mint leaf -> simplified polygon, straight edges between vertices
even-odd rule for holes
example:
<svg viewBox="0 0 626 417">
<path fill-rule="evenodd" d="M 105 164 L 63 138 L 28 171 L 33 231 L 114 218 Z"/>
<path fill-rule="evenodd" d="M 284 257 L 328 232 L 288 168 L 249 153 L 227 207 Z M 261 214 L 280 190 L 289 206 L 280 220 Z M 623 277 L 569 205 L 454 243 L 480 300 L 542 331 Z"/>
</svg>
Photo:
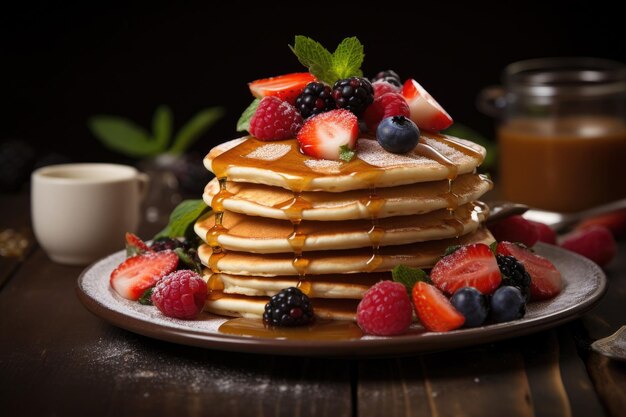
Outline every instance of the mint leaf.
<svg viewBox="0 0 626 417">
<path fill-rule="evenodd" d="M 261 99 L 256 98 L 244 111 L 237 122 L 236 130 L 239 132 L 244 131 L 249 131 L 251 118 L 253 117 L 260 103 Z"/>
<path fill-rule="evenodd" d="M 356 155 L 356 151 L 354 149 L 350 149 L 347 145 L 343 145 L 341 146 L 340 147 L 340 153 L 339 155 L 340 159 L 346 162 L 350 162 L 354 157 Z"/>
<path fill-rule="evenodd" d="M 173 210 L 170 216 L 168 225 L 161 231 L 155 235 L 153 239 L 164 237 L 176 238 L 191 235 L 193 232 L 193 224 L 199 217 L 207 211 L 208 207 L 204 201 L 200 199 L 198 200 L 184 200 Z"/>
<path fill-rule="evenodd" d="M 151 298 L 152 294 L 154 290 L 154 287 L 150 287 L 142 294 L 138 300 L 138 302 L 142 305 L 153 305 Z"/>
<path fill-rule="evenodd" d="M 455 252 L 463 246 L 460 245 L 455 245 L 447 247 L 444 253 L 443 257 L 450 255 Z"/>
<path fill-rule="evenodd" d="M 335 79 L 342 79 L 354 76 L 362 76 L 362 72 L 360 69 L 364 59 L 364 47 L 356 37 L 349 38 L 345 38 L 338 46 L 332 56 L 332 69 Z"/>
<path fill-rule="evenodd" d="M 418 268 L 414 268 L 403 265 L 396 265 L 392 271 L 392 275 L 393 281 L 398 282 L 404 285 L 409 293 L 410 294 L 414 286 L 418 281 L 429 282 L 429 278 L 425 271 Z"/>
<path fill-rule="evenodd" d="M 223 116 L 224 110 L 220 107 L 210 107 L 202 110 L 190 119 L 180 130 L 176 136 L 169 152 L 176 155 L 181 155 L 204 133 L 218 120 Z"/>
<path fill-rule="evenodd" d="M 172 113 L 169 107 L 162 105 L 155 110 L 152 123 L 153 137 L 156 147 L 159 149 L 158 153 L 164 152 L 171 138 L 172 130 Z"/>
<path fill-rule="evenodd" d="M 497 247 L 498 243 L 496 240 L 489 245 L 490 250 L 495 254 L 493 255 L 497 254 Z"/>
<path fill-rule="evenodd" d="M 325 48 L 320 44 L 312 39 L 298 34 L 295 38 L 294 45 L 290 47 L 298 59 L 304 66 L 308 68 L 310 73 L 314 75 L 319 80 L 331 85 L 338 79 L 334 77 L 333 69 L 333 55 Z"/>
<path fill-rule="evenodd" d="M 121 117 L 105 115 L 100 115 L 89 118 L 88 122 L 88 126 L 92 133 L 108 148 L 128 156 L 135 157 L 142 157 L 157 155 L 161 150 L 159 142 L 151 139 L 149 134 L 146 130 L 127 119 Z"/>
</svg>

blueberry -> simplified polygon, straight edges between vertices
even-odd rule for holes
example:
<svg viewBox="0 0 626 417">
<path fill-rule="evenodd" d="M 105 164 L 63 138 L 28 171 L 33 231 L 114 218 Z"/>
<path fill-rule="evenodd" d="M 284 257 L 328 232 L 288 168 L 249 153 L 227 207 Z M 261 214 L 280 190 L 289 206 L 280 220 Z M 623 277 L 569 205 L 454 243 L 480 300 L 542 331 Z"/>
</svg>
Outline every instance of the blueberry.
<svg viewBox="0 0 626 417">
<path fill-rule="evenodd" d="M 417 126 L 409 119 L 403 116 L 393 116 L 385 118 L 381 121 L 377 129 L 376 134 L 377 139 L 380 144 L 386 151 L 394 153 L 406 153 L 415 148 L 419 140 L 420 132 Z"/>
<path fill-rule="evenodd" d="M 505 322 L 521 318 L 525 315 L 526 302 L 525 298 L 517 287 L 509 286 L 502 286 L 495 291 L 491 298 L 491 318 L 496 322 Z"/>
<path fill-rule="evenodd" d="M 487 300 L 483 294 L 473 287 L 464 287 L 457 290 L 453 295 L 450 300 L 452 304 L 465 318 L 465 327 L 476 327 L 481 325 L 486 319 L 488 312 Z"/>
</svg>

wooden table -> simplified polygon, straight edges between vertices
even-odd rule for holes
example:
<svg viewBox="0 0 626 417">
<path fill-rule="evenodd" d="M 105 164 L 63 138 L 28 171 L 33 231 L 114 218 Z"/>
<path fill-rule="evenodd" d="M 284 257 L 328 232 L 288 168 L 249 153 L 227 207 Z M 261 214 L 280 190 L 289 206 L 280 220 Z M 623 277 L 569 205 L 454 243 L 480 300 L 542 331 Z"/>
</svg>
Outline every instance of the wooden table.
<svg viewBox="0 0 626 417">
<path fill-rule="evenodd" d="M 22 259 L 0 257 L 0 416 L 203 416 L 207 415 L 242 416 L 509 416 L 622 416 L 626 414 L 626 364 L 609 360 L 589 350 L 589 342 L 612 333 L 626 322 L 626 242 L 621 241 L 618 257 L 608 269 L 609 290 L 602 302 L 583 318 L 549 331 L 472 348 L 407 357 L 369 360 L 350 360 L 265 356 L 224 352 L 178 345 L 151 339 L 112 326 L 87 311 L 79 302 L 73 290 L 82 268 L 54 264 L 35 243 Z M 29 203 L 27 193 L 16 196 L 0 196 L 0 231 L 9 227 L 29 233 Z M 144 227 L 144 236 L 150 236 L 150 227 Z"/>
</svg>

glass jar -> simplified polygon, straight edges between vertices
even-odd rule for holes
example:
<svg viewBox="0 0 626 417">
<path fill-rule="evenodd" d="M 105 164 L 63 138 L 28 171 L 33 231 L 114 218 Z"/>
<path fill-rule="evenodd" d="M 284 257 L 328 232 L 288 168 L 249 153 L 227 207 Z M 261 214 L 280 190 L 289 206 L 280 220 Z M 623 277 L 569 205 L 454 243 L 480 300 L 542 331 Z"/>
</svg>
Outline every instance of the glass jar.
<svg viewBox="0 0 626 417">
<path fill-rule="evenodd" d="M 498 118 L 499 168 L 496 186 L 505 199 L 539 208 L 561 212 L 576 211 L 626 197 L 626 66 L 620 62 L 591 58 L 548 58 L 522 61 L 506 66 L 503 75 L 503 87 L 489 87 L 482 91 L 478 101 L 481 111 Z"/>
</svg>

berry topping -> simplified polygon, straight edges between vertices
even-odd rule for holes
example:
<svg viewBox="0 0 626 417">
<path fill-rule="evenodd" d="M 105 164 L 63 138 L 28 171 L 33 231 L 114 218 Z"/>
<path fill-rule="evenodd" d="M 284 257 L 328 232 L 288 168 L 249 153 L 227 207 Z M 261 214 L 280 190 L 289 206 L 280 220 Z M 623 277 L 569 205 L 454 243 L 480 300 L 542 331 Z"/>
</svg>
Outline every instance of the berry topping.
<svg viewBox="0 0 626 417">
<path fill-rule="evenodd" d="M 603 226 L 589 226 L 583 229 L 576 230 L 564 236 L 561 242 L 562 247 L 586 257 L 602 267 L 608 264 L 615 256 L 617 252 L 617 246 L 614 238 L 609 229 Z"/>
<path fill-rule="evenodd" d="M 497 254 L 496 258 L 502 277 L 502 286 L 513 286 L 518 288 L 527 301 L 530 299 L 530 288 L 531 278 L 523 264 L 519 262 L 515 257 L 501 254 Z"/>
<path fill-rule="evenodd" d="M 386 71 L 381 71 L 377 73 L 375 77 L 372 79 L 372 83 L 379 81 L 384 81 L 396 86 L 401 87 L 402 83 L 400 76 L 396 72 L 392 70 L 384 70 Z"/>
<path fill-rule="evenodd" d="M 416 313 L 419 318 L 422 325 L 429 331 L 443 332 L 453 330 L 462 326 L 465 321 L 465 317 L 459 312 L 454 307 L 448 299 L 435 287 L 424 282 L 420 281 L 413 287 L 412 294 L 413 301 Z"/>
<path fill-rule="evenodd" d="M 450 299 L 451 304 L 465 317 L 464 327 L 476 327 L 482 325 L 488 314 L 488 304 L 485 296 L 473 287 L 462 287 L 455 292 Z"/>
<path fill-rule="evenodd" d="M 419 128 L 434 131 L 439 131 L 448 128 L 452 123 L 452 118 L 422 86 L 416 80 L 410 79 L 404 83 L 402 94 L 408 103 L 410 108 L 411 114 L 410 118 L 414 121 Z"/>
<path fill-rule="evenodd" d="M 336 81 L 332 90 L 332 96 L 338 108 L 348 110 L 358 116 L 364 111 L 366 107 L 373 103 L 374 95 L 374 91 L 372 85 L 367 79 L 359 77 L 352 77 Z"/>
<path fill-rule="evenodd" d="M 491 318 L 496 322 L 505 322 L 518 319 L 524 316 L 526 308 L 526 302 L 525 298 L 517 287 L 508 286 L 504 286 L 497 289 L 491 297 Z"/>
<path fill-rule="evenodd" d="M 402 88 L 390 83 L 380 80 L 379 81 L 373 82 L 372 86 L 374 90 L 374 96 L 375 98 L 387 93 L 396 93 L 401 94 L 401 89 Z"/>
<path fill-rule="evenodd" d="M 400 283 L 388 281 L 381 281 L 370 288 L 364 295 L 357 308 L 357 323 L 365 333 L 374 335 L 387 336 L 402 334 L 408 330 L 412 320 L 412 306 L 408 296 L 406 287 Z"/>
<path fill-rule="evenodd" d="M 303 120 L 301 116 L 292 105 L 275 97 L 266 97 L 261 100 L 255 113 L 250 122 L 249 132 L 260 140 L 280 140 L 293 138 L 302 126 Z"/>
<path fill-rule="evenodd" d="M 178 264 L 178 257 L 173 251 L 165 250 L 167 251 L 152 253 L 146 253 L 128 258 L 117 267 L 110 275 L 110 284 L 117 293 L 124 298 L 131 300 L 137 300 L 143 293 L 147 289 L 152 286 L 164 276 L 175 270 Z"/>
<path fill-rule="evenodd" d="M 183 247 L 183 244 L 179 240 L 168 237 L 161 237 L 154 240 L 150 246 L 153 251 L 159 252 L 165 250 L 174 250 L 180 247 Z"/>
<path fill-rule="evenodd" d="M 531 300 L 542 300 L 552 298 L 560 292 L 563 286 L 561 274 L 549 260 L 541 256 L 536 254 L 527 248 L 521 245 L 509 242 L 500 242 L 497 246 L 497 254 L 508 255 L 515 257 L 519 262 L 523 264 L 531 279 L 530 288 L 531 296 Z"/>
<path fill-rule="evenodd" d="M 514 215 L 500 220 L 488 226 L 496 241 L 506 241 L 523 243 L 526 247 L 531 247 L 538 241 L 539 235 L 538 228 L 528 220 L 519 215 Z"/>
<path fill-rule="evenodd" d="M 147 244 L 136 235 L 132 233 L 127 232 L 125 236 L 126 244 L 126 251 L 127 257 L 138 255 L 147 252 L 153 252 L 154 250 L 150 248 Z"/>
<path fill-rule="evenodd" d="M 404 116 L 400 116 L 385 117 L 378 126 L 376 130 L 376 137 L 378 142 L 386 151 L 394 153 L 406 153 L 412 150 L 417 146 L 420 136 L 420 132 L 416 125 L 411 120 Z"/>
<path fill-rule="evenodd" d="M 436 287 L 448 294 L 452 294 L 460 288 L 470 286 L 475 288 L 483 294 L 489 295 L 501 284 L 501 276 L 495 256 L 491 250 L 487 245 L 481 243 L 462 246 L 451 254 L 442 258 L 433 268 L 431 272 L 431 279 Z"/>
<path fill-rule="evenodd" d="M 331 95 L 331 87 L 319 82 L 313 82 L 308 84 L 300 95 L 296 98 L 295 106 L 302 116 L 305 118 L 335 109 L 336 107 L 335 103 Z"/>
<path fill-rule="evenodd" d="M 314 76 L 307 71 L 302 73 L 294 73 L 253 81 L 249 85 L 250 90 L 255 97 L 260 98 L 271 96 L 276 97 L 293 105 L 307 84 L 317 80 Z"/>
<path fill-rule="evenodd" d="M 399 94 L 391 92 L 377 97 L 370 106 L 369 105 L 363 114 L 363 118 L 370 132 L 375 133 L 380 122 L 385 118 L 392 116 L 410 116 L 410 111 L 408 105 L 402 96 Z"/>
<path fill-rule="evenodd" d="M 554 245 L 556 245 L 557 241 L 557 235 L 554 229 L 546 224 L 530 220 L 527 221 L 535 228 L 538 237 L 538 241 Z"/>
<path fill-rule="evenodd" d="M 576 226 L 577 229 L 582 229 L 594 226 L 603 226 L 608 228 L 613 234 L 616 237 L 626 236 L 626 209 L 623 209 L 594 217 L 589 218 L 583 221 Z"/>
<path fill-rule="evenodd" d="M 354 114 L 346 110 L 341 109 L 336 109 L 310 118 L 306 121 L 297 136 L 301 149 L 304 154 L 319 158 L 335 160 L 341 159 L 342 148 L 351 150 L 355 149 L 359 132 L 358 125 L 358 119 Z"/>
<path fill-rule="evenodd" d="M 263 316 L 264 323 L 270 326 L 285 327 L 303 326 L 313 322 L 314 318 L 314 312 L 308 297 L 300 290 L 294 287 L 289 287 L 272 296 L 270 300 L 265 306 L 265 310 Z"/>
<path fill-rule="evenodd" d="M 207 285 L 203 279 L 195 272 L 188 270 L 179 270 L 168 275 L 159 281 L 155 287 L 151 297 L 153 304 L 166 316 L 181 319 L 195 319 L 202 310 L 207 296 Z"/>
</svg>

